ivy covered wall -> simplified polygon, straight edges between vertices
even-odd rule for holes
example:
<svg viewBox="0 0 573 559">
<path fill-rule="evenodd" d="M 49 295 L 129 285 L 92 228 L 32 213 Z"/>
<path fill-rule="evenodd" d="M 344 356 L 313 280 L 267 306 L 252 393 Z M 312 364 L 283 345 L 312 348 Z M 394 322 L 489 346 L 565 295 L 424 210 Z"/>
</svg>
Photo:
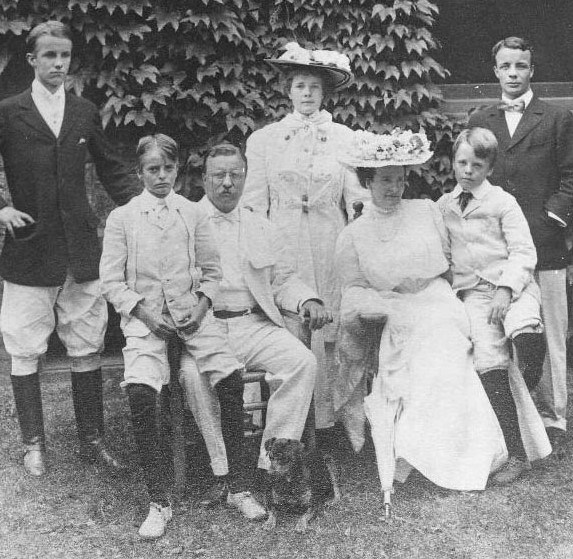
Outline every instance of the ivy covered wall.
<svg viewBox="0 0 573 559">
<path fill-rule="evenodd" d="M 25 36 L 33 25 L 50 18 L 62 20 L 73 28 L 75 55 L 68 86 L 98 104 L 106 130 L 118 141 L 131 146 L 139 136 L 156 131 L 166 132 L 180 141 L 185 157 L 190 156 L 190 167 L 197 166 L 208 141 L 225 137 L 242 143 L 253 129 L 284 115 L 290 107 L 277 74 L 263 59 L 278 55 L 283 44 L 296 39 L 303 47 L 336 49 L 349 55 L 356 80 L 349 88 L 334 95 L 326 104 L 336 120 L 351 127 L 383 131 L 398 125 L 415 128 L 424 127 L 435 144 L 436 156 L 419 177 L 411 177 L 412 195 L 438 196 L 441 190 L 450 186 L 449 146 L 458 125 L 439 112 L 440 92 L 436 85 L 448 72 L 434 59 L 439 47 L 431 31 L 439 14 L 437 4 L 428 0 L 40 0 L 1 0 L 0 5 L 0 71 L 4 71 L 4 89 L 14 88 L 14 79 L 32 79 L 25 65 Z"/>
</svg>

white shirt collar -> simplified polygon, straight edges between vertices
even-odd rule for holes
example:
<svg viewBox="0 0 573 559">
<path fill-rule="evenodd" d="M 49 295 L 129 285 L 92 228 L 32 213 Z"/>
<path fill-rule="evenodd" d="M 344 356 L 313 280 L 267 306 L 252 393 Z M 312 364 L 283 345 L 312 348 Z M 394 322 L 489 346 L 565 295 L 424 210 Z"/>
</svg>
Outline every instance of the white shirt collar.
<svg viewBox="0 0 573 559">
<path fill-rule="evenodd" d="M 524 107 L 527 108 L 531 101 L 533 97 L 533 93 L 531 89 L 531 88 L 523 94 L 517 98 L 516 99 L 512 99 L 508 98 L 505 94 L 502 94 L 502 101 L 506 102 L 507 103 L 514 103 L 519 101 L 522 100 L 524 101 Z"/>
<path fill-rule="evenodd" d="M 141 207 L 143 211 L 153 211 L 156 207 L 164 205 L 163 201 L 170 211 L 172 209 L 172 205 L 175 199 L 175 193 L 172 189 L 169 193 L 164 199 L 161 199 L 151 194 L 148 190 L 144 189 L 141 194 Z"/>
<path fill-rule="evenodd" d="M 474 197 L 474 198 L 479 199 L 483 198 L 492 187 L 491 183 L 487 179 L 478 186 L 474 188 L 470 191 Z M 452 196 L 458 199 L 463 190 L 461 186 L 457 184 L 452 192 Z"/>
<path fill-rule="evenodd" d="M 65 100 L 65 89 L 63 84 L 53 93 L 48 90 L 38 79 L 34 79 L 31 86 L 32 94 L 35 96 L 39 96 L 44 98 L 52 102 Z"/>
<path fill-rule="evenodd" d="M 226 213 L 222 212 L 213 205 L 206 195 L 205 195 L 201 201 L 201 203 L 207 212 L 210 217 L 215 218 L 221 217 L 230 221 L 240 221 L 239 206 L 238 204 L 231 212 Z"/>
</svg>

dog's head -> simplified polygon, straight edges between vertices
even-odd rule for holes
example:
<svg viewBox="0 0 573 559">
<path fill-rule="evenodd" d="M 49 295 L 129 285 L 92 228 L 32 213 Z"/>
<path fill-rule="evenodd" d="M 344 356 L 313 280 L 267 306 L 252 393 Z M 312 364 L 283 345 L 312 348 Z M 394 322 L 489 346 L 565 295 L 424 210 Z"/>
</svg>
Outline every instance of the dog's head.
<svg viewBox="0 0 573 559">
<path fill-rule="evenodd" d="M 303 455 L 305 448 L 304 444 L 297 440 L 281 438 L 271 438 L 265 442 L 265 449 L 271 463 L 269 473 L 277 475 L 287 475 L 291 472 L 296 471 L 302 467 L 303 461 Z"/>
</svg>

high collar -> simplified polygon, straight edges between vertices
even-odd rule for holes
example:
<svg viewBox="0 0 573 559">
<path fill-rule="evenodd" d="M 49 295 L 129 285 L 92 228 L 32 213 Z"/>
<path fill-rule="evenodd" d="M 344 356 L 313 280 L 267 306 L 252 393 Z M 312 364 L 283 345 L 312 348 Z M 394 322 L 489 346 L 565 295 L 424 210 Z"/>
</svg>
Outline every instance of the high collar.
<svg viewBox="0 0 573 559">
<path fill-rule="evenodd" d="M 296 128 L 308 126 L 317 126 L 332 122 L 332 115 L 328 112 L 324 110 L 320 110 L 309 116 L 303 115 L 297 111 L 294 111 L 285 117 L 285 122 L 291 126 Z"/>
<path fill-rule="evenodd" d="M 210 217 L 215 218 L 219 218 L 224 219 L 228 221 L 233 221 L 240 222 L 239 205 L 238 205 L 230 212 L 222 212 L 213 205 L 206 195 L 205 195 L 201 201 L 201 203 L 207 212 Z"/>
<path fill-rule="evenodd" d="M 53 102 L 54 101 L 61 100 L 65 99 L 65 89 L 63 84 L 53 93 L 48 90 L 38 79 L 34 79 L 31 86 L 32 96 L 39 96 Z"/>
<path fill-rule="evenodd" d="M 152 211 L 157 207 L 165 204 L 169 210 L 173 209 L 175 200 L 175 193 L 172 189 L 169 193 L 163 200 L 153 195 L 148 191 L 144 189 L 141 194 L 141 207 L 142 211 Z"/>
<path fill-rule="evenodd" d="M 482 199 L 491 190 L 492 186 L 490 182 L 486 178 L 486 180 L 476 187 L 470 191 L 475 199 Z M 459 198 L 460 194 L 464 191 L 458 183 L 452 192 L 452 196 L 455 198 Z"/>
<path fill-rule="evenodd" d="M 504 102 L 512 104 L 523 100 L 525 109 L 527 108 L 533 98 L 533 93 L 530 87 L 530 89 L 516 99 L 511 99 L 502 93 L 501 97 Z"/>
</svg>

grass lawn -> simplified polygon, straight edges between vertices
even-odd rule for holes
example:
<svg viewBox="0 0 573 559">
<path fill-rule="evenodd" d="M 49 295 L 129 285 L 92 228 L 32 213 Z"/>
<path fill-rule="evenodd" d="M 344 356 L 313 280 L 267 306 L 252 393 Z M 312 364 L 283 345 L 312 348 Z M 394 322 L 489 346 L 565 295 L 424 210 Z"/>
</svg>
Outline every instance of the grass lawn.
<svg viewBox="0 0 573 559">
<path fill-rule="evenodd" d="M 547 459 L 510 487 L 489 489 L 481 493 L 452 492 L 437 487 L 419 475 L 412 475 L 405 484 L 396 488 L 394 520 L 384 522 L 373 448 L 369 446 L 359 455 L 354 455 L 342 438 L 337 452 L 343 500 L 312 523 L 306 535 L 294 534 L 294 519 L 281 517 L 276 531 L 270 534 L 227 508 L 199 509 L 196 503 L 205 484 L 204 462 L 190 458 L 188 491 L 175 506 L 175 516 L 164 539 L 146 543 L 137 538 L 137 529 L 147 512 L 147 499 L 136 460 L 128 416 L 127 402 L 119 387 L 119 373 L 106 373 L 105 388 L 109 445 L 131 466 L 131 474 L 113 478 L 93 466 L 83 465 L 76 456 L 77 442 L 69 381 L 65 375 L 44 375 L 42 384 L 50 473 L 39 481 L 23 474 L 18 426 L 8 374 L 0 375 L 0 558 L 142 558 L 169 557 L 232 558 L 299 558 L 340 559 L 353 558 L 536 559 L 573 559 L 573 476 L 571 451 L 563 461 Z"/>
</svg>

